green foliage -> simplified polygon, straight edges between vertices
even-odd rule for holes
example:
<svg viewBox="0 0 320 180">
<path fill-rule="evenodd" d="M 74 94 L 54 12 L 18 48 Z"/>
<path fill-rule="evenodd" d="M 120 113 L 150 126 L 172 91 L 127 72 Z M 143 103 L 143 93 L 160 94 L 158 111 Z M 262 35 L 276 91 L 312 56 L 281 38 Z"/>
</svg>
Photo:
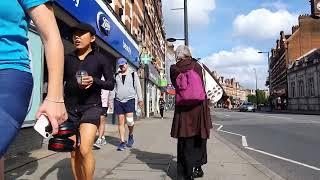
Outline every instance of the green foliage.
<svg viewBox="0 0 320 180">
<path fill-rule="evenodd" d="M 234 99 L 231 95 L 229 98 L 232 103 L 234 100 Z"/>
<path fill-rule="evenodd" d="M 256 104 L 256 96 L 254 95 L 248 95 L 247 98 L 248 98 L 248 102 L 252 102 L 250 103 Z"/>
<path fill-rule="evenodd" d="M 258 102 L 260 104 L 267 104 L 268 102 L 268 98 L 267 100 L 265 92 L 261 90 L 257 90 Z M 255 95 L 248 95 L 247 97 L 249 102 L 256 104 L 257 104 L 257 99 Z"/>
</svg>

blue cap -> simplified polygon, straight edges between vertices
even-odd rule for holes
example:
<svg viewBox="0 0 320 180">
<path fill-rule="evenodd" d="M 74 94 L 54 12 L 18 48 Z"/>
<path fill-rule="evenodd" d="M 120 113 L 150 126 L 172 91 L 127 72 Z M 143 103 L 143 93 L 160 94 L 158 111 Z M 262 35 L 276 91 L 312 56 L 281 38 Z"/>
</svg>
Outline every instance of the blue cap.
<svg viewBox="0 0 320 180">
<path fill-rule="evenodd" d="M 119 58 L 118 61 L 118 66 L 124 65 L 127 64 L 127 60 L 123 58 Z"/>
</svg>

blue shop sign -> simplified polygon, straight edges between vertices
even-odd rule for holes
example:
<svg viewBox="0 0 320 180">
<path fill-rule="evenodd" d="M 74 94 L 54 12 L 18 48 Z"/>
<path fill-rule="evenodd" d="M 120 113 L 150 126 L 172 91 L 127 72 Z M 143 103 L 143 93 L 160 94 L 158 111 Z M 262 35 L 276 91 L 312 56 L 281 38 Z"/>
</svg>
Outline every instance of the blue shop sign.
<svg viewBox="0 0 320 180">
<path fill-rule="evenodd" d="M 139 66 L 139 50 L 137 43 L 133 39 L 126 31 L 125 29 L 118 21 L 102 0 L 55 0 L 55 3 L 61 7 L 66 11 L 72 16 L 79 21 L 91 24 L 96 29 L 97 35 L 114 49 L 127 59 L 133 64 L 137 67 Z"/>
</svg>

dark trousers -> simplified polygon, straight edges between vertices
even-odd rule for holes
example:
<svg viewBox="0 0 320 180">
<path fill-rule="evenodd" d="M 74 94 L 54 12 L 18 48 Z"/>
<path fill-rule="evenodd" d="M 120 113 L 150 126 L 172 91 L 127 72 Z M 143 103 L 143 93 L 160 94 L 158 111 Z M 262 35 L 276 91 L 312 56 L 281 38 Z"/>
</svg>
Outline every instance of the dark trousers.
<svg viewBox="0 0 320 180">
<path fill-rule="evenodd" d="M 162 118 L 164 114 L 164 108 L 160 108 L 160 114 Z"/>
<path fill-rule="evenodd" d="M 178 138 L 177 151 L 177 170 L 178 176 L 191 176 L 193 173 L 193 168 L 197 167 L 201 167 L 202 165 L 207 163 L 207 139 L 203 139 L 199 136 L 192 136 L 194 137 L 182 138 Z"/>
</svg>

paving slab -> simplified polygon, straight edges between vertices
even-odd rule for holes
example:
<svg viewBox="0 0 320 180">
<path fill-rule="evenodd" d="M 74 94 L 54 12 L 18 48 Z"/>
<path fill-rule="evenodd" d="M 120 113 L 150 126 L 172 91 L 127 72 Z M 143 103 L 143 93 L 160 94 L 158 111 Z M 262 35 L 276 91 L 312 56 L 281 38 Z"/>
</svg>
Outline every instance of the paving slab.
<svg viewBox="0 0 320 180">
<path fill-rule="evenodd" d="M 134 135 L 135 141 L 134 147 L 121 152 L 115 150 L 119 140 L 115 125 L 109 127 L 113 131 L 107 133 L 107 138 L 108 144 L 104 146 L 99 150 L 94 150 L 96 161 L 96 169 L 94 179 L 101 180 L 165 180 L 176 179 L 176 168 L 177 164 L 176 153 L 176 139 L 170 138 L 170 133 L 172 113 L 167 113 L 168 118 L 162 120 L 158 118 L 150 118 L 137 122 Z M 251 158 L 238 148 L 234 146 L 213 131 L 211 138 L 208 141 L 208 163 L 203 168 L 206 175 L 201 179 L 216 180 L 265 180 L 269 179 L 280 180 L 282 178 Z M 32 152 L 29 158 L 33 161 L 27 162 L 23 161 L 19 162 L 19 158 L 14 159 L 19 166 L 14 167 L 14 162 L 6 161 L 10 167 L 8 167 L 5 176 L 6 180 L 12 180 L 17 179 L 22 180 L 32 180 L 36 179 L 45 180 L 59 180 L 72 179 L 72 174 L 70 166 L 70 158 L 68 153 L 53 153 L 44 149 L 38 153 Z"/>
</svg>

